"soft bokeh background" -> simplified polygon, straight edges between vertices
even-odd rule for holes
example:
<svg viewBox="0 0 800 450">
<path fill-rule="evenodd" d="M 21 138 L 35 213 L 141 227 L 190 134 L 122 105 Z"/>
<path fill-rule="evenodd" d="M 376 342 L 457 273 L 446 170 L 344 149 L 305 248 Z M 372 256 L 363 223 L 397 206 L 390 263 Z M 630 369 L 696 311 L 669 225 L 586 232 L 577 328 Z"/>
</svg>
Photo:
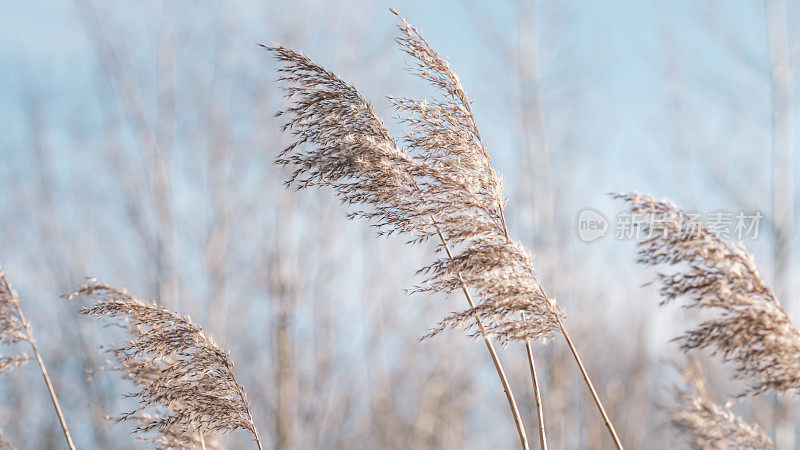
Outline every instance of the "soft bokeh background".
<svg viewBox="0 0 800 450">
<path fill-rule="evenodd" d="M 230 350 L 269 448 L 514 448 L 517 439 L 505 400 L 482 344 L 455 332 L 417 342 L 442 313 L 462 307 L 461 299 L 405 295 L 415 271 L 430 258 L 430 248 L 408 248 L 398 239 L 378 239 L 365 223 L 349 222 L 330 192 L 292 193 L 281 188 L 285 175 L 271 161 L 287 141 L 274 114 L 282 105 L 274 62 L 256 43 L 283 43 L 302 51 L 361 89 L 397 132 L 385 95 L 430 95 L 431 91 L 404 71 L 406 58 L 394 48 L 394 6 L 450 60 L 472 98 L 479 125 L 499 171 L 505 176 L 511 232 L 535 253 L 542 281 L 568 312 L 568 325 L 627 448 L 674 448 L 679 445 L 662 408 L 673 400 L 669 388 L 680 380 L 671 363 L 682 359 L 671 338 L 697 321 L 676 307 L 658 308 L 655 289 L 641 286 L 654 272 L 634 265 L 633 243 L 608 237 L 587 245 L 578 238 L 576 217 L 584 206 L 599 210 L 613 223 L 620 207 L 606 193 L 636 190 L 671 199 L 691 210 L 759 211 L 765 216 L 758 239 L 745 242 L 792 317 L 798 319 L 795 226 L 797 199 L 798 72 L 800 57 L 800 2 L 779 0 L 673 1 L 420 1 L 374 2 L 313 0 L 242 2 L 180 1 L 105 2 L 79 1 L 1 2 L 0 23 L 0 261 L 20 294 L 79 448 L 127 449 L 140 447 L 127 426 L 105 419 L 132 406 L 119 396 L 132 388 L 105 371 L 88 380 L 86 371 L 104 364 L 100 345 L 118 336 L 77 313 L 81 304 L 60 298 L 91 275 L 192 316 Z M 562 340 L 536 347 L 551 449 L 611 448 L 611 444 Z M 36 367 L 32 363 L 0 379 L 0 430 L 20 448 L 62 448 L 60 431 Z M 735 411 L 763 426 L 783 449 L 798 446 L 795 398 L 768 396 L 736 401 Z M 534 441 L 535 419 L 523 349 L 513 345 L 501 351 Z M 740 391 L 727 368 L 702 355 L 713 392 L 721 403 Z M 227 448 L 253 448 L 245 432 L 219 437 Z"/>
</svg>

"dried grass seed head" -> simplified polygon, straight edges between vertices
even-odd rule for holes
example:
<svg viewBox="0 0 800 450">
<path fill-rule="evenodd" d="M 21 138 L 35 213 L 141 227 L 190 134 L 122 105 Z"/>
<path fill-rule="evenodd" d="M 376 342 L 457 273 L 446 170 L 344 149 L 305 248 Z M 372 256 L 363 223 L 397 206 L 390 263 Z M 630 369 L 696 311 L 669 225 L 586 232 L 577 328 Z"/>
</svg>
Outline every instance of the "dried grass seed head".
<svg viewBox="0 0 800 450">
<path fill-rule="evenodd" d="M 417 74 L 442 91 L 444 100 L 391 99 L 408 128 L 404 148 L 391 136 L 369 103 L 351 86 L 299 53 L 281 46 L 268 48 L 283 65 L 280 71 L 290 105 L 278 114 L 286 118 L 285 128 L 296 138 L 277 158 L 276 163 L 294 169 L 287 183 L 299 189 L 315 186 L 332 188 L 351 209 L 349 216 L 366 218 L 384 234 L 411 234 L 410 243 L 415 244 L 431 239 L 443 241 L 436 247 L 441 258 L 418 271 L 426 278 L 417 291 L 450 293 L 465 284 L 481 299 L 475 307 L 446 316 L 428 336 L 434 335 L 449 327 L 472 328 L 476 314 L 484 322 L 487 332 L 503 342 L 517 340 L 546 339 L 558 330 L 564 312 L 546 296 L 536 277 L 532 258 L 526 250 L 507 236 L 502 210 L 504 203 L 501 179 L 494 170 L 474 120 L 469 100 L 455 73 L 414 27 L 402 19 L 398 43 L 402 50 L 417 60 Z"/>
<path fill-rule="evenodd" d="M 3 434 L 1 428 L 0 430 L 0 450 L 15 450 L 15 447 L 8 441 L 3 438 Z"/>
<path fill-rule="evenodd" d="M 675 389 L 676 397 L 678 404 L 670 411 L 671 421 L 674 427 L 681 431 L 681 435 L 695 448 L 720 450 L 735 449 L 769 449 L 774 448 L 772 442 L 763 430 L 756 424 L 751 424 L 734 414 L 727 405 L 721 406 L 715 403 L 708 393 L 705 384 L 705 379 L 699 366 L 684 368 L 682 375 L 685 387 Z"/>
<path fill-rule="evenodd" d="M 197 433 L 230 432 L 241 428 L 258 437 L 243 388 L 236 380 L 233 373 L 233 365 L 228 356 L 204 330 L 189 319 L 153 303 L 146 303 L 122 290 L 93 281 L 68 296 L 88 295 L 99 300 L 94 305 L 83 308 L 82 313 L 99 318 L 115 319 L 130 336 L 125 345 L 113 346 L 109 350 L 116 359 L 118 370 L 140 390 L 128 395 L 138 399 L 141 407 L 117 417 L 117 421 L 132 421 L 137 424 L 135 433 L 155 445 L 167 446 L 196 445 Z"/>
<path fill-rule="evenodd" d="M 1 266 L 0 267 L 0 345 L 13 345 L 21 341 L 30 341 L 30 335 L 28 332 L 27 325 L 20 320 L 19 313 L 18 297 L 16 292 L 8 281 Z M 27 355 L 23 354 L 18 355 L 0 356 L 0 374 L 8 372 L 28 361 Z"/>
<path fill-rule="evenodd" d="M 625 201 L 643 236 L 638 245 L 638 262 L 654 266 L 668 264 L 676 269 L 672 272 L 658 274 L 663 305 L 683 296 L 687 301 L 687 308 L 707 309 L 717 314 L 676 339 L 684 350 L 709 348 L 727 362 L 734 363 L 737 378 L 752 380 L 745 394 L 757 394 L 768 390 L 783 391 L 800 390 L 800 333 L 793 324 L 758 271 L 753 258 L 742 245 L 731 245 L 712 233 L 702 224 L 668 201 L 657 201 L 652 196 L 633 193 L 616 195 L 618 199 Z"/>
</svg>

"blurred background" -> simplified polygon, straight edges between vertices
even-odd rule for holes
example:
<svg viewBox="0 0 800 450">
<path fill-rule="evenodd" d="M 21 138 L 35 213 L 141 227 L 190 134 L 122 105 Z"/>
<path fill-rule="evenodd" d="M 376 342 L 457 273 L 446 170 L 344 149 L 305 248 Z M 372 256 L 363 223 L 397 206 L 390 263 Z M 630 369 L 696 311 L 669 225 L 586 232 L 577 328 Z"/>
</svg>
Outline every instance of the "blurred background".
<svg viewBox="0 0 800 450">
<path fill-rule="evenodd" d="M 479 126 L 510 198 L 507 215 L 512 234 L 534 252 L 543 284 L 567 311 L 568 327 L 626 448 L 675 448 L 679 443 L 666 413 L 682 356 L 671 340 L 698 320 L 676 306 L 659 308 L 657 291 L 646 283 L 655 272 L 635 265 L 634 242 L 613 237 L 619 207 L 607 193 L 638 190 L 669 198 L 690 210 L 762 213 L 759 236 L 745 242 L 796 324 L 798 319 L 795 224 L 800 198 L 795 177 L 800 55 L 800 2 L 779 0 L 671 1 L 410 1 L 384 2 L 320 0 L 97 2 L 91 0 L 3 2 L 0 18 L 0 263 L 20 294 L 79 448 L 144 448 L 130 434 L 131 426 L 106 420 L 132 406 L 120 396 L 132 389 L 111 372 L 86 375 L 106 360 L 101 346 L 113 336 L 101 324 L 79 315 L 80 303 L 60 298 L 92 276 L 191 316 L 229 350 L 268 448 L 514 448 L 518 441 L 505 399 L 483 344 L 453 330 L 431 340 L 417 341 L 445 312 L 463 308 L 462 299 L 406 295 L 417 269 L 431 259 L 430 247 L 410 248 L 400 239 L 379 239 L 366 223 L 350 222 L 330 191 L 291 192 L 281 187 L 286 175 L 271 163 L 288 139 L 274 115 L 283 105 L 274 60 L 255 43 L 282 43 L 301 51 L 359 88 L 399 135 L 386 95 L 430 96 L 432 92 L 404 70 L 408 59 L 394 48 L 396 18 L 387 10 L 392 5 L 450 61 L 473 100 Z M 612 444 L 562 340 L 534 347 L 542 383 L 547 430 L 551 449 L 610 448 Z M 37 368 L 31 363 L 0 378 L 0 430 L 21 449 L 62 448 L 62 437 Z M 797 400 L 785 395 L 737 400 L 734 411 L 761 425 L 783 450 L 798 447 Z M 531 437 L 535 441 L 535 410 L 522 346 L 501 349 Z M 701 353 L 715 398 L 721 403 L 742 391 L 729 369 Z M 593 208 L 609 219 L 610 234 L 590 244 L 578 238 L 576 217 L 583 208 Z M 218 438 L 227 448 L 252 448 L 246 432 Z"/>
</svg>

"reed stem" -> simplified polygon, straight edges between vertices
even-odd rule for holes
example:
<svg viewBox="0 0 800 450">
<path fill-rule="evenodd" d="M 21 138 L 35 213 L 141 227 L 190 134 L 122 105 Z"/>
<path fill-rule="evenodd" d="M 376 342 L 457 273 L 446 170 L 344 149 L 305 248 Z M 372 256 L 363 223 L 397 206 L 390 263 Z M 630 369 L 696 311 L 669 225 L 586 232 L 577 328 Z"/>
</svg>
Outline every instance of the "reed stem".
<svg viewBox="0 0 800 450">
<path fill-rule="evenodd" d="M 202 450 L 206 450 L 206 446 L 204 438 L 202 431 L 201 432 L 198 428 L 198 435 Z"/>
<path fill-rule="evenodd" d="M 527 341 L 525 344 L 534 392 L 536 406 L 538 425 L 539 437 L 541 450 L 547 450 L 547 442 L 545 430 L 543 410 L 540 391 L 533 357 L 532 348 L 530 341 Z"/>
<path fill-rule="evenodd" d="M 60 405 L 52 383 L 47 371 L 41 355 L 33 337 L 30 324 L 26 320 L 18 303 L 18 299 L 14 299 L 14 307 L 22 325 L 26 329 L 27 339 L 31 346 L 48 390 L 53 405 L 58 417 L 59 421 L 61 427 L 68 446 L 70 450 L 75 450 L 76 448 L 73 441 Z M 0 269 L 0 275 L 3 275 Z"/>
<path fill-rule="evenodd" d="M 536 374 L 535 366 L 532 349 L 530 341 L 526 341 L 525 344 L 531 379 L 533 387 L 536 406 L 539 437 L 541 450 L 547 450 L 547 443 L 544 422 L 544 418 L 541 399 L 541 395 L 539 387 L 538 378 Z M 510 240 L 508 229 L 502 206 L 499 206 L 500 218 L 501 218 L 502 230 L 506 238 Z M 523 312 L 522 319 L 526 321 L 526 316 Z"/>
<path fill-rule="evenodd" d="M 486 330 L 479 316 L 475 315 L 477 325 L 486 345 L 499 377 L 508 401 L 515 423 L 519 436 L 522 449 L 529 450 L 529 445 L 523 422 L 511 388 L 494 346 L 486 332 Z M 474 308 L 475 304 L 471 296 L 463 279 L 459 272 L 458 277 L 461 288 L 471 309 Z M 434 222 L 438 234 L 444 248 L 449 258 L 452 259 L 452 253 L 439 228 Z"/>
<path fill-rule="evenodd" d="M 595 403 L 603 418 L 605 424 L 610 433 L 615 445 L 618 450 L 624 450 L 621 442 L 588 375 L 560 316 L 556 316 L 560 329 L 566 340 L 572 354 L 580 370 L 584 380 L 592 396 Z M 528 352 L 529 363 L 533 380 L 535 393 L 538 392 L 538 384 L 536 380 L 535 369 L 533 363 L 532 353 L 529 342 L 525 342 Z M 499 207 L 501 220 L 503 231 L 507 239 L 510 239 L 502 207 Z M 550 303 L 550 300 L 534 272 L 533 276 L 537 286 L 542 296 Z M 540 412 L 540 399 L 537 394 L 537 414 L 540 414 L 540 437 L 544 435 L 542 416 Z M 542 449 L 544 450 L 544 440 Z"/>
<path fill-rule="evenodd" d="M 588 375 L 573 343 L 560 317 L 559 316 L 558 322 L 562 332 L 566 340 L 572 354 L 582 374 L 584 380 L 590 392 L 595 403 L 603 418 L 605 424 L 608 430 L 611 435 L 615 445 L 618 450 L 623 450 L 623 447 L 614 427 L 610 420 L 596 391 Z"/>
</svg>

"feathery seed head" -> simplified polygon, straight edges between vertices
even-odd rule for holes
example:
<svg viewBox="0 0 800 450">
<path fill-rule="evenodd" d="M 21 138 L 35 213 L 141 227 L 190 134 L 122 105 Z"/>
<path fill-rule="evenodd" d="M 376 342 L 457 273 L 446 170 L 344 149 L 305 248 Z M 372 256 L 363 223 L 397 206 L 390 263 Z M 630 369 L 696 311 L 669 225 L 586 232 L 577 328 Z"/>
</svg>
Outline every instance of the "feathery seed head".
<svg viewBox="0 0 800 450">
<path fill-rule="evenodd" d="M 82 313 L 99 318 L 116 319 L 130 337 L 124 346 L 111 346 L 109 351 L 116 359 L 118 371 L 140 390 L 128 395 L 138 399 L 141 407 L 117 417 L 117 421 L 132 421 L 138 424 L 134 431 L 152 444 L 168 448 L 180 448 L 197 445 L 198 433 L 230 432 L 242 428 L 257 438 L 257 431 L 252 419 L 244 390 L 234 377 L 232 363 L 228 356 L 204 330 L 189 319 L 153 303 L 146 303 L 124 291 L 93 281 L 68 296 L 73 298 L 79 295 L 93 296 L 99 300 L 96 304 L 83 308 Z"/>
<path fill-rule="evenodd" d="M 0 356 L 0 374 L 3 374 L 9 372 L 15 368 L 20 366 L 29 361 L 29 357 L 24 354 L 19 354 L 21 355 Z"/>
<path fill-rule="evenodd" d="M 0 430 L 0 450 L 15 450 L 15 447 L 8 441 L 3 438 L 2 434 L 2 430 Z"/>
<path fill-rule="evenodd" d="M 757 394 L 770 389 L 778 391 L 800 390 L 800 333 L 792 323 L 758 271 L 753 258 L 742 245 L 730 245 L 712 233 L 701 223 L 693 219 L 670 201 L 657 201 L 652 196 L 633 193 L 614 196 L 627 203 L 644 236 L 638 244 L 638 262 L 652 266 L 668 264 L 676 268 L 674 272 L 658 274 L 663 305 L 680 297 L 686 298 L 688 308 L 707 309 L 719 313 L 677 339 L 684 350 L 709 348 L 727 362 L 734 363 L 737 377 L 752 380 L 751 387 L 743 394 Z"/>
<path fill-rule="evenodd" d="M 401 49 L 417 61 L 415 73 L 441 91 L 443 99 L 425 100 L 389 98 L 407 128 L 403 148 L 388 132 L 370 104 L 353 87 L 299 53 L 281 46 L 267 48 L 283 65 L 280 71 L 290 105 L 277 114 L 286 118 L 284 129 L 292 133 L 295 139 L 276 159 L 277 164 L 294 169 L 287 183 L 299 189 L 315 186 L 332 188 L 350 209 L 348 216 L 365 218 L 383 234 L 401 234 L 410 236 L 409 243 L 416 244 L 434 238 L 440 258 L 417 272 L 426 278 L 416 291 L 451 292 L 458 289 L 471 290 L 481 298 L 474 307 L 447 316 L 427 336 L 432 336 L 449 327 L 472 328 L 477 317 L 483 321 L 487 332 L 502 342 L 536 339 L 545 340 L 557 330 L 564 314 L 560 307 L 548 299 L 536 277 L 532 258 L 522 246 L 508 237 L 502 210 L 505 203 L 501 179 L 495 171 L 477 128 L 468 98 L 458 78 L 444 59 L 429 45 L 415 28 L 402 19 L 398 41 Z"/>
<path fill-rule="evenodd" d="M 710 396 L 705 386 L 705 379 L 700 369 L 698 365 L 694 368 L 686 367 L 683 372 L 684 388 L 676 388 L 676 396 L 679 404 L 671 410 L 671 422 L 694 447 L 692 448 L 721 450 L 734 449 L 769 449 L 774 448 L 772 442 L 763 430 L 756 424 L 751 424 L 733 414 L 729 407 L 716 404 Z"/>
<path fill-rule="evenodd" d="M 13 345 L 21 341 L 29 341 L 30 339 L 26 325 L 20 320 L 19 311 L 18 297 L 16 292 L 6 278 L 5 273 L 0 265 L 0 344 L 7 345 Z M 28 361 L 28 357 L 23 354 L 18 355 L 0 356 L 0 374 L 8 372 Z"/>
</svg>

